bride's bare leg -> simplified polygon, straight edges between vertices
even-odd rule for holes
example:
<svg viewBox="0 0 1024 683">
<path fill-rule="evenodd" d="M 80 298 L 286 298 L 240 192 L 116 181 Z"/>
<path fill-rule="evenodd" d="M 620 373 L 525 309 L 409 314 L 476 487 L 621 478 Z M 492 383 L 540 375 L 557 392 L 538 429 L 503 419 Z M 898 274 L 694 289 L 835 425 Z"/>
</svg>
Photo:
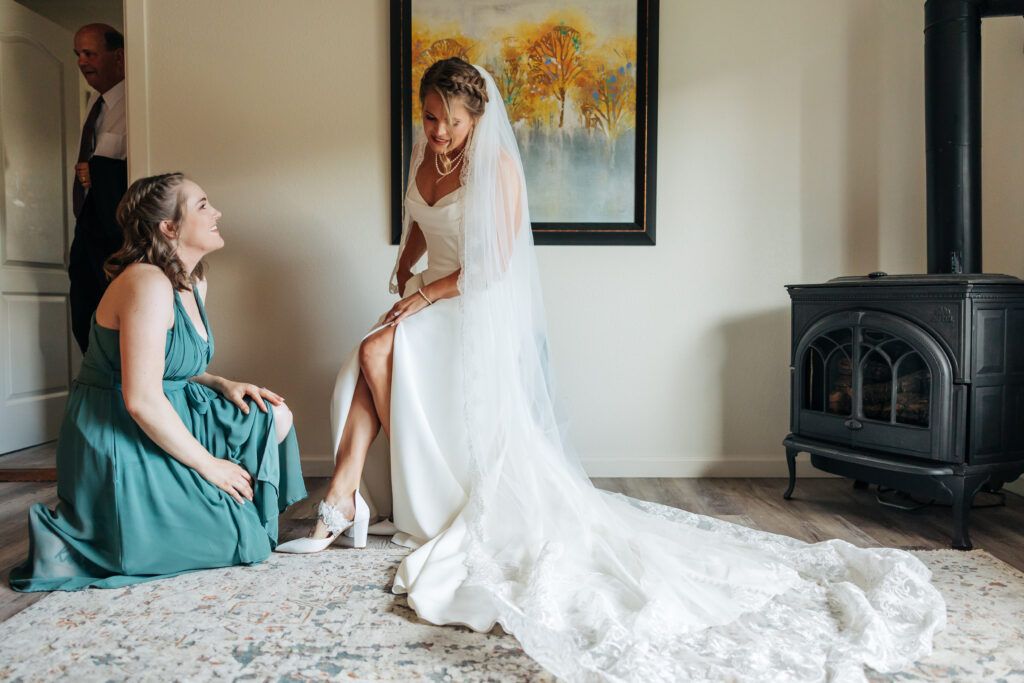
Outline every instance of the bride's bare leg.
<svg viewBox="0 0 1024 683">
<path fill-rule="evenodd" d="M 355 388 L 352 401 L 344 427 L 336 456 L 335 470 L 325 497 L 326 502 L 337 508 L 347 519 L 354 519 L 353 493 L 358 487 L 368 450 L 379 430 L 380 426 L 372 395 L 361 373 Z M 323 521 L 318 519 L 311 538 L 326 538 L 329 534 Z"/>
<path fill-rule="evenodd" d="M 393 348 L 395 331 L 395 327 L 387 327 L 362 341 L 359 351 L 359 357 L 362 376 L 365 380 L 372 396 L 377 415 L 386 436 L 390 439 L 390 412 Z"/>
<path fill-rule="evenodd" d="M 394 328 L 389 326 L 364 340 L 359 349 L 360 372 L 336 457 L 335 470 L 325 498 L 326 502 L 337 508 L 346 518 L 352 519 L 354 515 L 353 493 L 358 486 L 368 450 L 379 429 L 383 426 L 386 436 L 390 437 L 390 398 Z M 323 521 L 318 519 L 311 538 L 327 538 L 328 532 Z"/>
</svg>

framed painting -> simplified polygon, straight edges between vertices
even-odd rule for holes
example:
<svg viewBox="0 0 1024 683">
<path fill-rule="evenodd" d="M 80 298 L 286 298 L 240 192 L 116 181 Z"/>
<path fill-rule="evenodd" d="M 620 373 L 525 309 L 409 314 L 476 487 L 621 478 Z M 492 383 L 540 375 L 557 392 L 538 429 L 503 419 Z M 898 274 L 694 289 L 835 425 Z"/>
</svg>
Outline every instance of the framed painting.
<svg viewBox="0 0 1024 683">
<path fill-rule="evenodd" d="M 391 0 L 392 244 L 400 241 L 402 214 L 414 129 L 421 126 L 418 86 L 424 71 L 436 60 L 455 56 L 486 68 L 494 78 L 515 131 L 524 166 L 534 238 L 537 244 L 655 245 L 656 129 L 657 100 L 658 0 Z"/>
</svg>

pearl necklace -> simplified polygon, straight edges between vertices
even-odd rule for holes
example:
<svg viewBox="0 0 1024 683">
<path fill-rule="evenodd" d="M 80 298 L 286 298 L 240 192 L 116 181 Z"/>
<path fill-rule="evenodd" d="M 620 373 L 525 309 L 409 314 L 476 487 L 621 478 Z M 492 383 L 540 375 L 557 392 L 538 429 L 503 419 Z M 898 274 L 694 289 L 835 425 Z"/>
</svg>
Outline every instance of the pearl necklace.
<svg viewBox="0 0 1024 683">
<path fill-rule="evenodd" d="M 447 172 L 442 172 L 438 159 L 441 155 L 436 153 L 434 158 L 435 164 L 435 168 L 439 176 L 436 182 L 440 181 L 441 179 L 454 172 L 460 163 L 465 153 L 465 145 L 456 157 L 454 161 L 451 162 L 451 166 Z"/>
</svg>

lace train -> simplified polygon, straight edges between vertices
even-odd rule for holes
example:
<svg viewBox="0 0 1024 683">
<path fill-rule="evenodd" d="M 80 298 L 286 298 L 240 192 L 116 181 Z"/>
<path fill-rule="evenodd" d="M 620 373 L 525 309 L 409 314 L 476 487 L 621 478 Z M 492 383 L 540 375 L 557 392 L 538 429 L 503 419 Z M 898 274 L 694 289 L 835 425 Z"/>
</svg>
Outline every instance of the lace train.
<svg viewBox="0 0 1024 683">
<path fill-rule="evenodd" d="M 933 635 L 945 625 L 945 607 L 924 565 L 909 553 L 892 549 L 861 549 L 840 540 L 811 544 L 615 494 L 594 491 L 608 503 L 608 512 L 647 523 L 630 550 L 636 585 L 618 581 L 592 562 L 603 553 L 589 547 L 590 558 L 549 542 L 526 567 L 495 562 L 492 544 L 466 543 L 466 560 L 469 571 L 463 587 L 493 596 L 497 620 L 519 639 L 527 654 L 566 681 L 865 681 L 864 664 L 878 671 L 896 671 L 929 654 Z M 774 557 L 776 579 L 764 585 L 730 584 L 729 550 L 745 554 L 752 565 Z M 675 554 L 668 532 L 695 545 L 688 559 Z M 708 612 L 692 609 L 707 603 Z M 567 579 L 581 583 L 567 587 Z"/>
</svg>

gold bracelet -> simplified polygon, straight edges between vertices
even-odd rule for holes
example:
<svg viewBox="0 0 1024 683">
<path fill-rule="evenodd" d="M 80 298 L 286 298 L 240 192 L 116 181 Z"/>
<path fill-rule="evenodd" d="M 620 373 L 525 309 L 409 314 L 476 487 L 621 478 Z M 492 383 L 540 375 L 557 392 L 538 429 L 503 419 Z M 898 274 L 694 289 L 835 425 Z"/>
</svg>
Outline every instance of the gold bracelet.
<svg viewBox="0 0 1024 683">
<path fill-rule="evenodd" d="M 427 301 L 428 305 L 432 305 L 434 302 L 429 299 L 424 293 L 422 289 L 423 288 L 421 288 L 417 290 L 420 295 Z"/>
</svg>

